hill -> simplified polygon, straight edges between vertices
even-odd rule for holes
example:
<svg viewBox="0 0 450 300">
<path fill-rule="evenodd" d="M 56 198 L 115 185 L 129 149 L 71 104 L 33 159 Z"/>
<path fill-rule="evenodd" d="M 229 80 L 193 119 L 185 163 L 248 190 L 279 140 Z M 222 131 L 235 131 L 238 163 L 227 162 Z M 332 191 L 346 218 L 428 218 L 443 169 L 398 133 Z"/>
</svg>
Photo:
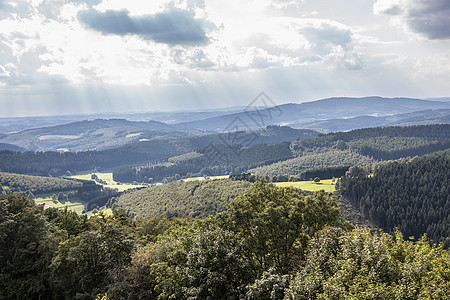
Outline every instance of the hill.
<svg viewBox="0 0 450 300">
<path fill-rule="evenodd" d="M 14 151 L 18 151 L 22 152 L 26 150 L 25 149 L 15 145 L 3 143 L 0 143 L 0 150 L 7 150 Z"/>
<path fill-rule="evenodd" d="M 59 178 L 55 178 L 38 176 L 33 176 L 16 174 L 0 172 L 0 187 L 4 191 L 8 190 L 12 190 L 16 192 L 21 192 L 44 193 L 62 191 L 77 189 L 81 187 L 82 183 L 72 180 L 68 180 Z"/>
<path fill-rule="evenodd" d="M 163 112 L 128 114 L 121 115 L 129 119 L 108 119 L 78 120 L 83 116 L 51 117 L 46 120 L 38 117 L 20 118 L 0 118 L 0 143 L 12 144 L 31 151 L 73 151 L 102 150 L 140 141 L 164 139 L 176 139 L 204 135 L 213 132 L 245 131 L 263 128 L 269 125 L 288 125 L 296 128 L 311 129 L 323 132 L 339 131 L 378 126 L 409 125 L 419 125 L 443 123 L 449 123 L 450 102 L 402 98 L 388 98 L 376 97 L 354 98 L 341 97 L 325 99 L 298 104 L 294 103 L 279 105 L 263 102 L 259 103 L 257 98 L 251 106 L 240 108 L 219 109 L 199 112 Z M 54 125 L 47 127 L 41 127 L 46 125 Z M 26 130 L 19 131 L 20 127 Z M 103 117 L 110 116 L 106 113 Z"/>
<path fill-rule="evenodd" d="M 366 115 L 350 118 L 321 120 L 305 123 L 291 124 L 292 127 L 299 128 L 310 129 L 325 133 L 341 131 L 347 131 L 357 129 L 375 127 L 404 126 L 438 124 L 450 124 L 450 109 L 440 109 L 436 110 L 428 110 L 413 112 L 412 113 L 398 114 L 387 116 L 370 116 Z"/>
<path fill-rule="evenodd" d="M 450 174 L 450 150 L 424 156 L 380 163 L 365 167 L 352 167 L 337 185 L 341 193 L 357 207 L 378 226 L 388 232 L 392 232 L 397 228 L 407 236 L 421 237 L 425 232 L 433 242 L 442 242 L 446 247 L 450 246 L 450 186 L 449 182 Z"/>
<path fill-rule="evenodd" d="M 167 184 L 150 187 L 141 190 L 124 192 L 121 196 L 112 201 L 112 208 L 124 210 L 136 215 L 139 218 L 147 218 L 154 215 L 171 217 L 178 216 L 194 216 L 203 217 L 216 214 L 227 209 L 231 200 L 240 195 L 244 194 L 251 184 L 245 181 L 233 181 L 229 179 L 222 179 L 218 180 L 194 181 L 185 182 L 179 181 Z"/>
<path fill-rule="evenodd" d="M 164 179 L 170 181 L 184 177 L 210 175 L 224 175 L 233 173 L 250 172 L 263 176 L 290 175 L 298 175 L 306 171 L 321 168 L 367 164 L 382 160 L 393 159 L 409 156 L 422 155 L 450 148 L 450 125 L 427 125 L 425 126 L 372 128 L 328 134 L 310 138 L 302 138 L 290 143 L 282 143 L 273 145 L 261 144 L 246 147 L 238 144 L 230 145 L 225 143 L 213 144 L 214 142 L 205 147 L 201 147 L 190 153 L 143 165 L 125 166 L 114 169 L 114 177 L 116 181 L 127 182 L 158 182 Z M 282 127 L 269 126 L 270 130 L 287 130 Z"/>
<path fill-rule="evenodd" d="M 356 98 L 340 97 L 307 102 L 299 104 L 293 103 L 264 108 L 258 107 L 249 107 L 244 111 L 196 121 L 185 122 L 172 125 L 177 128 L 188 128 L 202 130 L 212 130 L 223 131 L 230 127 L 230 124 L 237 124 L 243 128 L 258 128 L 262 126 L 277 124 L 292 125 L 300 128 L 305 124 L 320 120 L 349 118 L 369 115 L 380 116 L 384 116 L 407 113 L 432 109 L 450 109 L 450 103 L 446 102 L 425 100 L 406 98 L 392 98 L 372 97 Z"/>
<path fill-rule="evenodd" d="M 99 169 L 111 169 L 118 166 L 154 162 L 194 151 L 199 148 L 214 144 L 231 145 L 241 145 L 249 146 L 267 142 L 271 143 L 288 142 L 303 137 L 311 137 L 319 134 L 310 130 L 300 130 L 277 126 L 255 131 L 235 132 L 188 137 L 176 139 L 159 139 L 127 144 L 119 147 L 97 151 L 67 152 L 63 153 L 53 152 L 26 152 L 22 153 L 10 151 L 0 151 L 0 171 L 24 174 L 62 176 L 68 171 L 72 172 Z"/>
<path fill-rule="evenodd" d="M 395 159 L 411 156 L 428 154 L 450 148 L 450 125 L 425 125 L 423 126 L 393 127 L 360 129 L 347 132 L 330 133 L 313 138 L 303 139 L 292 142 L 290 146 L 293 153 L 294 158 L 269 165 L 248 170 L 258 175 L 295 175 L 311 169 L 349 165 L 362 165 L 377 161 Z"/>
<path fill-rule="evenodd" d="M 0 141 L 6 143 L 13 144 L 32 151 L 73 151 L 100 150 L 119 146 L 144 140 L 169 139 L 181 138 L 204 133 L 193 130 L 188 132 L 183 130 L 175 130 L 169 125 L 157 121 L 139 122 L 128 121 L 123 119 L 111 119 L 107 120 L 99 119 L 90 121 L 86 120 L 72 123 L 41 128 L 31 129 L 16 133 L 6 135 L 0 137 Z"/>
</svg>

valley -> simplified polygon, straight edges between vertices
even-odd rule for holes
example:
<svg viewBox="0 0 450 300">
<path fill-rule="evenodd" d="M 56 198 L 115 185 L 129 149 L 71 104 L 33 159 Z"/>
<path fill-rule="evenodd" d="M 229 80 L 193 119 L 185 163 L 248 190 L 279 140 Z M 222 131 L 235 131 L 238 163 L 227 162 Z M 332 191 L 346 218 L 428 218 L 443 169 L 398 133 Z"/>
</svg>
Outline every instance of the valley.
<svg viewBox="0 0 450 300">
<path fill-rule="evenodd" d="M 212 275 L 214 279 L 225 278 L 221 285 L 238 276 L 242 282 L 226 291 L 233 300 L 240 289 L 250 300 L 255 290 L 265 287 L 259 282 L 268 278 L 292 297 L 303 295 L 306 282 L 318 274 L 314 263 L 330 269 L 328 259 L 333 260 L 333 271 L 323 273 L 317 283 L 323 291 L 330 285 L 337 286 L 333 276 L 350 268 L 348 252 L 362 256 L 355 259 L 380 261 L 385 258 L 404 268 L 418 265 L 436 275 L 432 286 L 444 291 L 447 282 L 436 264 L 448 264 L 450 198 L 450 128 L 448 103 L 414 99 L 368 98 L 331 98 L 303 104 L 288 104 L 273 108 L 254 108 L 253 112 L 234 110 L 187 114 L 183 113 L 159 114 L 160 120 L 95 119 L 35 128 L 0 135 L 0 222 L 5 236 L 19 245 L 23 236 L 28 240 L 23 247 L 31 248 L 38 244 L 45 252 L 30 251 L 24 260 L 34 264 L 37 259 L 52 282 L 39 276 L 27 275 L 52 287 L 45 292 L 66 296 L 83 293 L 88 299 L 99 296 L 99 290 L 108 291 L 108 297 L 121 298 L 122 292 L 130 297 L 154 298 L 161 295 L 184 299 L 181 293 L 197 283 L 188 278 L 205 277 L 198 270 L 217 270 L 215 266 L 198 264 L 211 258 L 215 263 L 220 260 L 222 275 Z M 387 281 L 396 293 L 406 293 L 409 289 L 399 282 L 414 284 L 424 290 L 429 288 L 428 283 L 414 281 L 405 271 L 398 271 Z M 255 112 L 264 119 L 265 126 L 255 127 Z M 392 272 L 392 263 L 382 267 L 382 272 Z M 419 252 L 429 258 L 427 264 L 417 256 Z M 376 249 L 368 254 L 354 247 Z M 88 261 L 97 258 L 100 264 L 93 266 Z M 43 253 L 52 258 L 45 263 Z M 397 109 L 388 111 L 394 101 Z M 364 270 L 355 268 L 355 275 Z"/>
</svg>

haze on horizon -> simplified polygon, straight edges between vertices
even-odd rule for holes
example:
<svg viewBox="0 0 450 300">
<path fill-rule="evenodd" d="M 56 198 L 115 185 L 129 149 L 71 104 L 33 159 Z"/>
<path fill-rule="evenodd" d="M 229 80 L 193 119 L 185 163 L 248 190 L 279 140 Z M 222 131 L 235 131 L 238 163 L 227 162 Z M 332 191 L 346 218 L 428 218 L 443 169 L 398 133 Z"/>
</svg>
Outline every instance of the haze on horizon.
<svg viewBox="0 0 450 300">
<path fill-rule="evenodd" d="M 336 96 L 371 96 L 428 98 L 450 96 L 450 2 L 446 0 L 342 0 L 330 1 L 320 0 L 260 1 L 180 0 L 127 1 L 113 0 L 1 0 L 0 5 L 0 117 L 36 115 L 77 114 L 112 112 L 183 110 L 248 105 L 260 91 L 264 91 L 277 103 L 298 102 Z"/>
</svg>

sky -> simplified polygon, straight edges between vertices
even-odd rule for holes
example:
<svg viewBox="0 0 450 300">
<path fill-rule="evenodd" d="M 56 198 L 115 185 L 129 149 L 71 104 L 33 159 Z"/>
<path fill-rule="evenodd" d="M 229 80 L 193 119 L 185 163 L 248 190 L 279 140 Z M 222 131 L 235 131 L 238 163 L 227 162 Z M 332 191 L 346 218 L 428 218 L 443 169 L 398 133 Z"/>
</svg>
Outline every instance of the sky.
<svg viewBox="0 0 450 300">
<path fill-rule="evenodd" d="M 261 92 L 265 92 L 276 104 L 308 101 L 337 96 L 361 97 L 375 95 L 387 97 L 413 97 L 417 98 L 450 96 L 450 0 L 253 0 L 148 0 L 0 0 L 0 117 L 41 115 L 182 110 L 195 110 L 220 107 L 246 106 Z"/>
</svg>

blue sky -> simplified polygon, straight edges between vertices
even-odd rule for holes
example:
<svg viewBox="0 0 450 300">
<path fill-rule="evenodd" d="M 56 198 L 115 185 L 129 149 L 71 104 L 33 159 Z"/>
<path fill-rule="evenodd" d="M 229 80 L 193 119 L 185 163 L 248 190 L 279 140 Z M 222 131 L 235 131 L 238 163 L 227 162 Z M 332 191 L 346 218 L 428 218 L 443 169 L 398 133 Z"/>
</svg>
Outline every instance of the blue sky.
<svg viewBox="0 0 450 300">
<path fill-rule="evenodd" d="M 195 109 L 247 105 L 259 92 L 264 91 L 277 103 L 300 102 L 335 96 L 360 96 L 377 95 L 389 97 L 425 97 L 450 96 L 450 0 L 294 0 L 290 1 L 194 0 L 177 1 L 155 0 L 150 1 L 132 0 L 0 0 L 0 116 L 10 116 Z"/>
</svg>

